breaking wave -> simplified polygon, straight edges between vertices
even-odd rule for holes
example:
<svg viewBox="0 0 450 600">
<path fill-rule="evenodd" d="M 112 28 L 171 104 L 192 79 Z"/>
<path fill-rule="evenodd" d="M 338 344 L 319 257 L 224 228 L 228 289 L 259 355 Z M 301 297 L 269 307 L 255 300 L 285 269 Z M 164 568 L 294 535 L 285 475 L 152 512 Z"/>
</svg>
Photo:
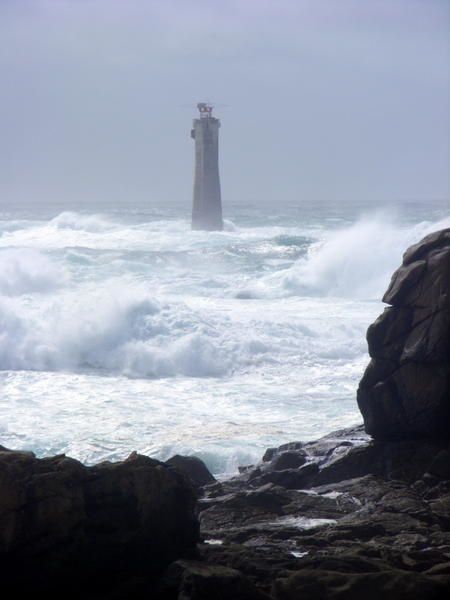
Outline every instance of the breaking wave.
<svg viewBox="0 0 450 600">
<path fill-rule="evenodd" d="M 402 227 L 396 222 L 380 215 L 363 218 L 351 226 L 326 234 L 324 238 L 311 244 L 305 257 L 298 260 L 289 268 L 270 275 L 264 278 L 257 289 L 256 297 L 265 291 L 268 295 L 293 296 L 311 295 L 370 300 L 379 300 L 387 287 L 393 272 L 400 265 L 402 256 L 407 247 L 434 231 L 450 226 L 450 217 L 434 223 L 424 222 L 408 227 Z"/>
<path fill-rule="evenodd" d="M 31 293 L 48 293 L 58 288 L 67 282 L 67 274 L 64 269 L 57 266 L 48 258 L 42 253 L 35 250 L 22 248 L 24 249 L 8 249 L 0 251 L 0 295 L 11 296 L 16 296 Z"/>
<path fill-rule="evenodd" d="M 321 231 L 320 236 L 304 229 L 280 226 L 242 229 L 228 223 L 226 232 L 211 235 L 211 247 L 205 252 L 207 233 L 184 235 L 186 245 L 191 244 L 189 257 L 176 244 L 184 223 L 141 225 L 136 229 L 117 225 L 99 216 L 87 216 L 66 212 L 51 220 L 46 228 L 96 233 L 108 238 L 122 228 L 122 237 L 146 234 L 149 238 L 155 230 L 173 247 L 170 253 L 137 255 L 135 250 L 114 260 L 102 250 L 88 250 L 83 247 L 55 248 L 49 253 L 30 248 L 8 248 L 0 250 L 0 370 L 92 370 L 138 377 L 225 377 L 234 373 L 265 366 L 303 362 L 357 359 L 365 354 L 365 330 L 377 308 L 372 301 L 379 301 L 406 247 L 431 231 L 450 225 L 450 219 L 404 227 L 385 216 L 366 217 L 347 227 Z M 351 304 L 369 300 L 372 306 Z M 337 316 L 330 318 L 330 306 Z M 175 258 L 176 250 L 184 259 Z M 24 229 L 24 236 L 34 225 Z"/>
<path fill-rule="evenodd" d="M 0 368 L 11 370 L 66 370 L 93 369 L 109 372 L 118 372 L 132 376 L 162 377 L 180 374 L 194 376 L 223 374 L 225 358 L 221 361 L 220 350 L 214 346 L 200 330 L 201 326 L 193 321 L 184 324 L 182 315 L 171 314 L 167 309 L 143 294 L 125 294 L 118 284 L 98 293 L 85 291 L 81 301 L 76 295 L 67 294 L 51 299 L 32 310 L 25 304 L 4 299 L 0 301 Z"/>
<path fill-rule="evenodd" d="M 368 360 L 365 332 L 382 308 L 379 300 L 406 247 L 431 231 L 450 225 L 450 219 L 422 222 L 424 211 L 411 213 L 409 223 L 384 213 L 351 222 L 343 213 L 337 218 L 321 209 L 270 216 L 259 207 L 225 223 L 224 232 L 190 232 L 189 222 L 168 211 L 110 211 L 105 214 L 62 213 L 51 219 L 35 211 L 33 220 L 10 214 L 0 220 L 0 384 L 6 401 L 1 404 L 0 444 L 48 455 L 63 452 L 89 462 L 122 458 L 135 449 L 162 459 L 176 452 L 201 455 L 216 474 L 233 470 L 260 457 L 264 448 L 294 439 L 309 439 L 359 420 L 354 393 Z M 448 214 L 440 209 L 431 214 Z"/>
<path fill-rule="evenodd" d="M 86 215 L 71 211 L 64 211 L 49 221 L 49 226 L 59 229 L 70 229 L 95 233 L 107 232 L 119 227 L 114 223 L 105 216 L 101 215 Z"/>
</svg>

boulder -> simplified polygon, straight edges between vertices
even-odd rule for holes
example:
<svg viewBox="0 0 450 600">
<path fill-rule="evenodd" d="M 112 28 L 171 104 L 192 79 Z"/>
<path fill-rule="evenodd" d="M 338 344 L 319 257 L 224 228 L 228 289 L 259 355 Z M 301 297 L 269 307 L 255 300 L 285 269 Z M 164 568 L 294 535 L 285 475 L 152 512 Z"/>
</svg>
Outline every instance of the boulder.
<svg viewBox="0 0 450 600">
<path fill-rule="evenodd" d="M 203 461 L 197 457 L 193 456 L 174 455 L 174 456 L 167 460 L 166 464 L 177 469 L 188 477 L 195 487 L 201 487 L 216 481 L 214 477 L 210 472 Z"/>
<path fill-rule="evenodd" d="M 276 471 L 280 471 L 292 468 L 297 468 L 304 465 L 306 462 L 306 453 L 303 451 L 284 451 L 279 454 L 275 456 L 271 462 L 272 469 Z"/>
<path fill-rule="evenodd" d="M 383 301 L 390 305 L 369 328 L 367 335 L 369 353 L 372 359 L 360 383 L 357 398 L 359 407 L 363 416 L 366 432 L 378 439 L 387 440 L 430 438 L 450 438 L 450 229 L 445 229 L 428 236 L 407 250 L 403 258 L 403 263 L 393 276 Z"/>
<path fill-rule="evenodd" d="M 195 491 L 184 477 L 161 462 L 133 453 L 126 461 L 115 463 L 105 462 L 89 468 L 63 455 L 38 460 L 32 453 L 8 451 L 0 451 L 0 556 L 3 589 L 37 589 L 52 594 L 66 580 L 73 582 L 65 597 L 71 592 L 77 597 L 84 597 L 85 587 L 104 590 L 133 577 L 144 574 L 149 580 L 172 562 L 194 547 L 198 539 L 198 524 L 195 514 Z"/>
</svg>

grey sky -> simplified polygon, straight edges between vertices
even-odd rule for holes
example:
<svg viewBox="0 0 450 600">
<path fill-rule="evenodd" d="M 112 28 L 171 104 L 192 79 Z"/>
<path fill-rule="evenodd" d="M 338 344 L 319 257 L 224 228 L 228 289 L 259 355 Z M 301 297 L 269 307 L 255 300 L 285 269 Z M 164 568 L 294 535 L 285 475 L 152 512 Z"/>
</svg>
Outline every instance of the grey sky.
<svg viewBox="0 0 450 600">
<path fill-rule="evenodd" d="M 221 120 L 221 172 L 224 202 L 298 202 L 355 200 L 375 204 L 404 199 L 449 199 L 450 46 L 449 41 L 450 2 L 441 0 L 0 0 L 0 201 L 66 201 L 74 205 L 92 202 L 190 203 L 193 166 L 193 145 L 189 135 L 194 110 L 184 106 L 205 99 L 228 105 L 215 111 Z"/>
</svg>

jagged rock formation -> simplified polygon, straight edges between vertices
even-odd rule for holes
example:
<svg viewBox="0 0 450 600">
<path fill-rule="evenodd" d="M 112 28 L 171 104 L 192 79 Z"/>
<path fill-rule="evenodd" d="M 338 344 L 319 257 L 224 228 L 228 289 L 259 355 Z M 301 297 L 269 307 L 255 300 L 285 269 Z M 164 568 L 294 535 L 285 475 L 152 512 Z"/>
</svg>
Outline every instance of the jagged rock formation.
<svg viewBox="0 0 450 600">
<path fill-rule="evenodd" d="M 373 441 L 361 426 L 333 433 L 315 442 L 296 442 L 268 450 L 260 464 L 243 469 L 241 474 L 228 480 L 212 482 L 202 487 L 196 509 L 202 530 L 198 539 L 192 488 L 187 479 L 174 468 L 134 453 L 126 462 L 88 467 L 63 456 L 38 460 L 32 454 L 0 450 L 0 564 L 2 591 L 14 598 L 22 586 L 28 592 L 45 591 L 47 600 L 55 598 L 185 600 L 293 600 L 304 596 L 313 600 L 356 600 L 360 598 L 394 600 L 425 597 L 429 600 L 447 599 L 450 589 L 450 441 Z"/>
<path fill-rule="evenodd" d="M 358 392 L 358 404 L 363 416 L 367 432 L 377 439 L 389 439 L 450 437 L 450 229 L 446 229 L 427 236 L 419 243 L 409 248 L 404 255 L 402 265 L 394 274 L 383 301 L 390 305 L 370 327 L 367 336 L 371 361 L 360 384 Z"/>
<path fill-rule="evenodd" d="M 171 562 L 195 546 L 198 539 L 198 522 L 194 515 L 195 495 L 192 486 L 184 476 L 160 462 L 134 453 L 125 461 L 116 463 L 103 463 L 89 468 L 63 455 L 38 460 L 32 453 L 10 451 L 0 447 L 0 567 L 3 592 L 10 586 L 16 591 L 34 589 L 51 593 L 64 591 L 61 597 L 93 597 L 113 597 L 112 591 L 130 578 L 145 574 L 149 581 Z"/>
<path fill-rule="evenodd" d="M 204 543 L 200 545 L 201 559 L 210 566 L 220 565 L 237 570 L 268 598 L 275 600 L 296 600 L 301 597 L 316 600 L 358 600 L 362 598 L 392 600 L 423 598 L 438 600 L 450 594 L 450 443 L 446 441 L 372 441 L 360 426 L 330 434 L 315 442 L 289 444 L 268 451 L 260 464 L 246 469 L 238 477 L 206 486 L 199 504 L 199 515 Z M 180 587 L 167 600 L 203 600 L 204 596 L 194 588 L 192 594 L 183 594 L 183 578 L 179 575 Z M 219 597 L 226 599 L 249 599 L 254 597 L 249 589 L 248 595 L 231 594 Z M 205 572 L 205 586 L 212 575 Z M 197 579 L 202 573 L 195 571 Z"/>
</svg>

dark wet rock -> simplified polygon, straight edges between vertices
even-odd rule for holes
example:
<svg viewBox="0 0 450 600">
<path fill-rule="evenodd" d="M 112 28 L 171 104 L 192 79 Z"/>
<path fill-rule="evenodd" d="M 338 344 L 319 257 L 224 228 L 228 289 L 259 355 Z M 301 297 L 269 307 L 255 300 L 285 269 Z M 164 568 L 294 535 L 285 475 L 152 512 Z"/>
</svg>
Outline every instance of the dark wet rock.
<svg viewBox="0 0 450 600">
<path fill-rule="evenodd" d="M 264 538 L 254 538 L 252 544 L 238 543 L 225 543 L 221 545 L 201 545 L 200 550 L 202 559 L 209 564 L 220 564 L 229 566 L 243 573 L 262 591 L 269 595 L 273 583 L 281 574 L 290 573 L 298 567 L 298 559 L 293 556 L 290 550 L 292 544 L 273 543 Z"/>
<path fill-rule="evenodd" d="M 271 462 L 271 466 L 273 470 L 278 471 L 287 469 L 296 468 L 300 467 L 304 465 L 306 461 L 306 453 L 301 451 L 283 451 L 275 456 Z"/>
<path fill-rule="evenodd" d="M 430 600 L 439 600 L 445 598 L 448 591 L 447 584 L 435 577 L 394 569 L 376 572 L 342 572 L 325 570 L 321 568 L 319 572 L 314 569 L 303 569 L 286 579 L 281 579 L 274 583 L 272 594 L 278 600 L 298 600 L 303 597 L 312 600 L 359 600 L 363 599 L 368 600 L 410 600 L 414 598 L 426 598 Z"/>
<path fill-rule="evenodd" d="M 430 595 L 450 592 L 450 579 L 444 566 L 450 561 L 450 483 L 447 479 L 447 458 L 450 446 L 446 440 L 373 441 L 364 431 L 362 425 L 334 432 L 318 440 L 284 452 L 300 453 L 306 463 L 296 468 L 276 470 L 277 460 L 284 453 L 274 448 L 260 464 L 238 476 L 220 483 L 220 489 L 209 486 L 205 487 L 205 497 L 198 503 L 202 536 L 208 543 L 201 546 L 201 559 L 211 564 L 222 564 L 238 570 L 274 599 L 296 597 L 346 598 L 339 585 L 333 587 L 336 576 L 350 597 L 371 597 L 365 582 L 369 581 L 378 594 L 394 598 L 406 580 L 413 582 L 408 590 L 427 591 Z M 314 588 L 324 573 L 324 587 Z"/>
<path fill-rule="evenodd" d="M 175 468 L 187 476 L 196 487 L 201 487 L 216 481 L 214 477 L 210 472 L 203 461 L 197 457 L 193 456 L 174 455 L 174 456 L 167 460 L 165 463 Z"/>
<path fill-rule="evenodd" d="M 402 265 L 394 274 L 383 301 L 391 305 L 370 327 L 367 336 L 371 361 L 361 381 L 358 392 L 358 404 L 363 415 L 366 431 L 377 439 L 434 438 L 450 438 L 450 228 L 429 235 L 405 252 Z"/>
<path fill-rule="evenodd" d="M 273 458 L 283 453 L 288 452 L 299 452 L 299 454 L 303 454 L 300 452 L 304 445 L 303 442 L 296 441 L 298 442 L 292 442 L 286 443 L 276 448 L 267 448 L 262 458 L 262 463 L 272 461 Z"/>
<path fill-rule="evenodd" d="M 211 565 L 205 562 L 186 560 L 180 560 L 170 565 L 163 577 L 158 597 L 162 600 L 270 600 L 269 596 L 257 589 L 253 583 L 239 571 L 229 567 L 218 565 Z"/>
<path fill-rule="evenodd" d="M 63 456 L 37 460 L 32 453 L 0 452 L 0 539 L 3 551 L 0 569 L 15 563 L 42 588 L 44 579 L 60 589 L 66 579 L 74 582 L 73 598 L 191 600 L 217 597 L 226 600 L 300 598 L 402 597 L 406 589 L 413 598 L 425 593 L 431 598 L 450 593 L 450 481 L 448 474 L 449 441 L 441 440 L 374 441 L 358 426 L 334 432 L 316 441 L 274 451 L 269 459 L 235 477 L 202 486 L 196 509 L 201 526 L 200 543 L 196 549 L 197 525 L 194 515 L 194 491 L 186 477 L 174 467 L 134 454 L 125 463 L 105 463 L 89 468 Z M 277 471 L 278 460 L 285 454 L 302 464 Z M 261 481 L 273 477 L 280 478 L 276 483 Z"/>
<path fill-rule="evenodd" d="M 258 469 L 255 473 L 254 477 L 251 473 L 249 480 L 252 486 L 257 487 L 269 483 L 279 485 L 287 489 L 300 489 L 306 486 L 312 475 L 315 475 L 319 470 L 317 463 L 309 463 L 297 469 L 292 468 L 280 470 L 274 470 L 270 469 L 264 470 Z"/>
<path fill-rule="evenodd" d="M 277 454 L 288 451 L 297 451 L 302 449 L 304 445 L 304 443 L 300 441 L 296 441 L 294 442 L 290 442 L 283 444 L 276 449 L 276 454 Z"/>
<path fill-rule="evenodd" d="M 313 485 L 321 485 L 326 483 L 337 482 L 346 479 L 361 477 L 368 474 L 380 476 L 389 479 L 398 479 L 413 482 L 419 479 L 429 470 L 444 446 L 442 442 L 429 442 L 418 444 L 412 441 L 382 443 L 378 442 L 369 442 L 365 444 L 354 446 L 349 446 L 343 451 L 341 447 L 334 453 L 321 460 L 319 473 L 309 482 Z"/>
<path fill-rule="evenodd" d="M 448 442 L 441 440 L 435 442 L 426 440 L 420 443 L 410 440 L 398 442 L 374 442 L 363 430 L 362 425 L 334 432 L 316 441 L 303 444 L 302 457 L 306 462 L 302 467 L 275 471 L 274 466 L 279 455 L 275 454 L 271 460 L 263 463 L 246 473 L 246 483 L 253 488 L 268 483 L 272 483 L 288 489 L 301 489 L 365 476 L 370 474 L 391 479 L 399 479 L 414 482 L 423 477 L 424 473 L 438 470 L 441 476 L 445 473 Z"/>
<path fill-rule="evenodd" d="M 275 448 L 267 448 L 262 458 L 262 461 L 265 462 L 271 461 L 277 451 L 277 449 Z"/>
<path fill-rule="evenodd" d="M 240 492 L 200 503 L 200 519 L 203 531 L 214 530 L 214 535 L 220 535 L 219 529 L 241 526 L 245 527 L 263 524 L 277 526 L 277 520 L 283 517 L 300 516 L 306 520 L 311 519 L 332 519 L 342 516 L 353 509 L 353 502 L 342 498 L 329 497 L 325 494 L 321 495 L 316 493 L 302 492 L 287 489 L 271 484 L 267 484 L 258 489 Z"/>
<path fill-rule="evenodd" d="M 126 461 L 115 463 L 102 463 L 89 468 L 63 455 L 39 460 L 31 453 L 4 451 L 0 453 L 0 556 L 4 589 L 11 585 L 18 589 L 28 586 L 47 591 L 57 590 L 65 579 L 73 582 L 73 594 L 78 585 L 78 594 L 89 581 L 89 590 L 110 588 L 143 574 L 148 578 L 157 574 L 169 563 L 194 547 L 198 539 L 198 523 L 194 515 L 195 495 L 193 488 L 185 478 L 159 461 L 133 453 Z"/>
<path fill-rule="evenodd" d="M 437 453 L 437 454 L 429 466 L 427 472 L 431 475 L 440 479 L 450 480 L 450 449 L 446 448 Z"/>
<path fill-rule="evenodd" d="M 433 516 L 437 517 L 437 521 L 447 530 L 450 531 L 450 493 L 446 493 L 448 494 L 441 495 L 435 499 L 431 500 L 429 504 Z"/>
<path fill-rule="evenodd" d="M 268 485 L 262 487 L 258 490 L 252 491 L 244 491 L 233 493 L 204 502 L 200 504 L 201 511 L 200 516 L 204 529 L 219 529 L 223 527 L 247 524 L 250 522 L 256 522 L 270 516 L 271 518 L 283 514 L 282 505 L 289 503 L 289 498 L 285 489 L 274 486 Z"/>
<path fill-rule="evenodd" d="M 429 569 L 425 572 L 428 575 L 450 575 L 450 562 L 446 562 L 448 563 L 442 563 L 434 566 Z"/>
</svg>

